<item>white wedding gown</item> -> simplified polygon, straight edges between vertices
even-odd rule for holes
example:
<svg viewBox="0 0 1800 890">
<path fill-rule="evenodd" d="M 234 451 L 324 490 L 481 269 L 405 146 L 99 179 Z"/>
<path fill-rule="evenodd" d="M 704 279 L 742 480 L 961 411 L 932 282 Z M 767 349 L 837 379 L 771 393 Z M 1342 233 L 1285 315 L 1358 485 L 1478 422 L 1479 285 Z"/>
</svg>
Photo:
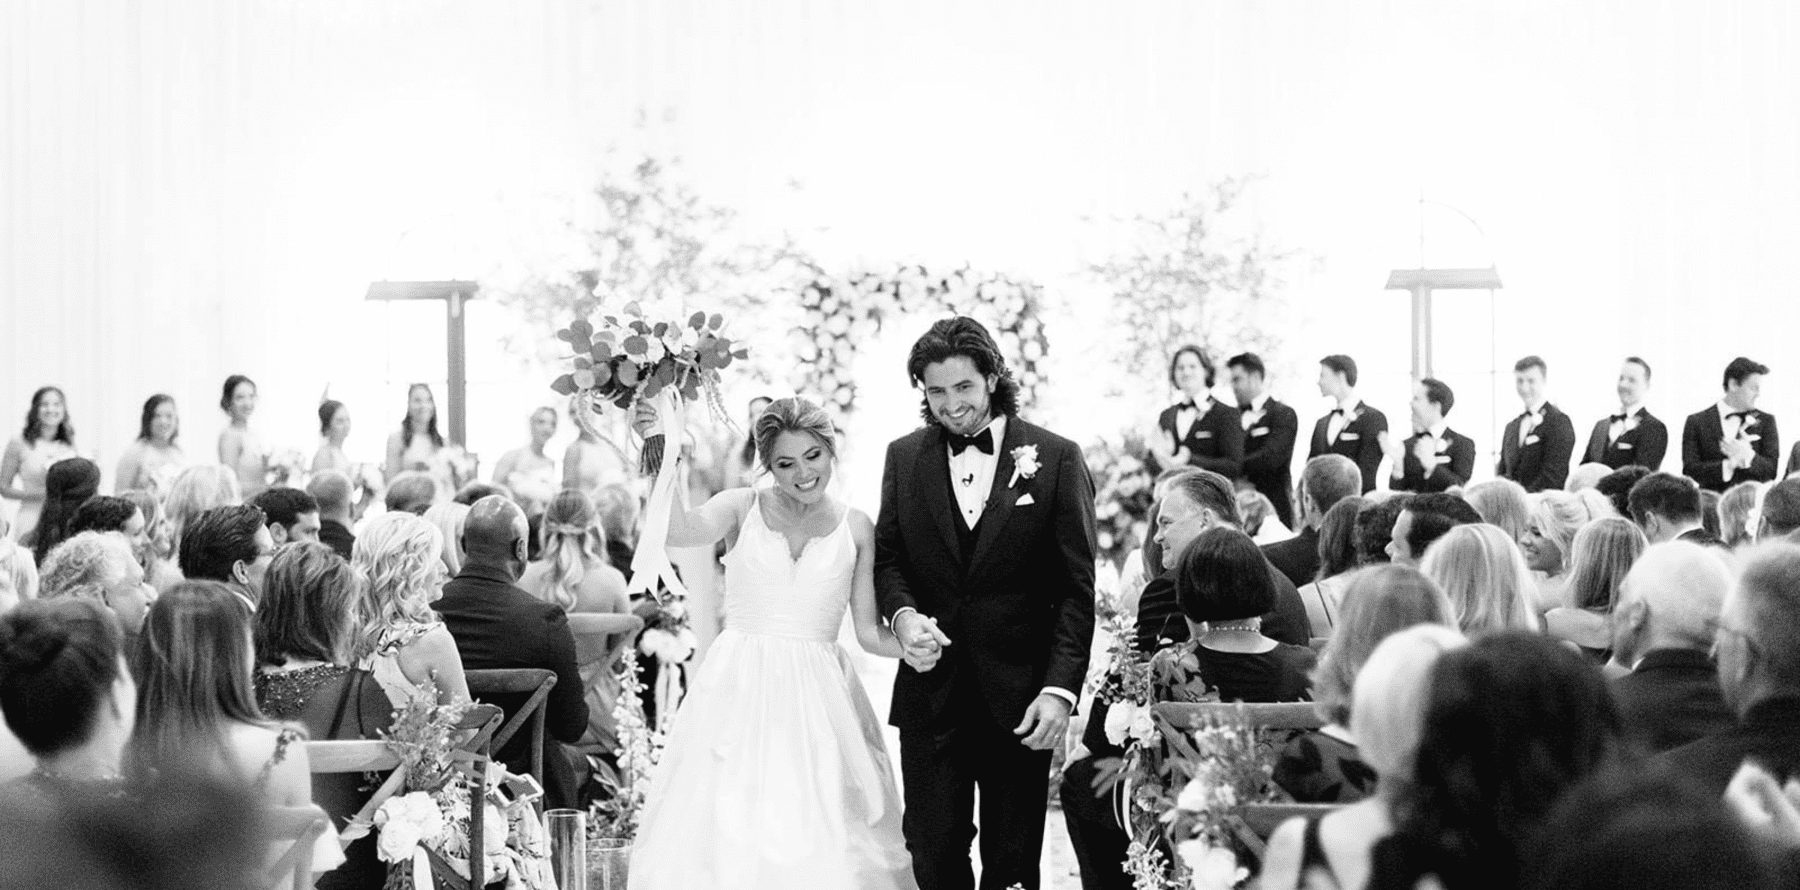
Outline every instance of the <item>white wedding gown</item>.
<svg viewBox="0 0 1800 890">
<path fill-rule="evenodd" d="M 847 521 L 807 543 L 796 561 L 784 536 L 768 528 L 753 501 L 735 546 L 725 558 L 725 623 L 673 721 L 667 745 L 649 783 L 648 800 L 629 866 L 631 890 L 706 890 L 710 888 L 863 888 L 916 888 L 901 832 L 901 805 L 880 724 L 836 635 L 849 601 L 857 553 Z"/>
</svg>

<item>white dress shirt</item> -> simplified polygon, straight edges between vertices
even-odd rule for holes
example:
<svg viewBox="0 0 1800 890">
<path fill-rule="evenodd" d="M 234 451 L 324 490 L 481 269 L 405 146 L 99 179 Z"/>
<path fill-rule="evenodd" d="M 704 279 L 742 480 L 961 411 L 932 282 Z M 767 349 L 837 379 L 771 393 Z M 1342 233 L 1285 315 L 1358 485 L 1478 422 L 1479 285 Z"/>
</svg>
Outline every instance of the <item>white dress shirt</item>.
<svg viewBox="0 0 1800 890">
<path fill-rule="evenodd" d="M 1541 401 L 1533 405 L 1527 405 L 1521 420 L 1519 430 L 1518 443 L 1521 447 L 1526 443 L 1530 436 L 1543 421 L 1543 410 L 1548 401 Z"/>
<path fill-rule="evenodd" d="M 1630 406 L 1622 406 L 1620 413 L 1612 416 L 1615 418 L 1622 414 L 1624 419 L 1611 419 L 1608 428 L 1608 444 L 1615 443 L 1624 434 L 1637 428 L 1641 422 L 1643 410 L 1642 404 Z"/>
<path fill-rule="evenodd" d="M 1355 413 L 1360 404 L 1360 399 L 1353 396 L 1348 399 L 1340 401 L 1338 408 L 1340 412 L 1329 415 L 1327 429 L 1327 441 L 1334 444 Z"/>
<path fill-rule="evenodd" d="M 1242 427 L 1247 431 L 1263 418 L 1269 396 L 1264 393 L 1250 400 L 1248 408 L 1241 413 Z"/>
<path fill-rule="evenodd" d="M 965 448 L 959 455 L 947 446 L 949 466 L 958 509 L 966 527 L 972 529 L 980 519 L 985 507 L 997 469 L 999 454 L 1004 438 L 1006 417 L 994 417 L 986 428 L 993 437 L 994 454 L 987 454 L 974 447 Z"/>
</svg>

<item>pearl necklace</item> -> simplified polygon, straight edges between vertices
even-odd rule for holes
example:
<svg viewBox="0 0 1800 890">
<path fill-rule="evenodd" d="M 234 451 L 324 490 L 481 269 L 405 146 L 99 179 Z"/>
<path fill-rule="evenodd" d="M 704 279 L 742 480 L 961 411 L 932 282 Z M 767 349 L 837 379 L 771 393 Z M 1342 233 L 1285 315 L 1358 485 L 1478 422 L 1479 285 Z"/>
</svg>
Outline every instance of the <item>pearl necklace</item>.
<svg viewBox="0 0 1800 890">
<path fill-rule="evenodd" d="M 1223 623 L 1211 622 L 1207 623 L 1207 633 L 1229 632 L 1236 631 L 1255 633 L 1260 633 L 1260 619 L 1250 619 L 1250 620 L 1233 623 Z"/>
</svg>

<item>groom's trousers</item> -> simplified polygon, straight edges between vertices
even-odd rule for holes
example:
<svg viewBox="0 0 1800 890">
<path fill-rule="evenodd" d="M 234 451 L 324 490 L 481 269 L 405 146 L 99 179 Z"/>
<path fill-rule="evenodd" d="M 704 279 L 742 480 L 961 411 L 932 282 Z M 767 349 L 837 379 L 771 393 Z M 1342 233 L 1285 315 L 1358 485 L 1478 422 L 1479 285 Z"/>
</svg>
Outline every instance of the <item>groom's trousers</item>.
<svg viewBox="0 0 1800 890">
<path fill-rule="evenodd" d="M 1131 890 L 1134 882 L 1125 869 L 1130 838 L 1119 823 L 1113 810 L 1117 790 L 1098 796 L 1092 786 L 1097 772 L 1097 756 L 1090 756 L 1070 763 L 1064 771 L 1059 791 L 1063 814 L 1080 870 L 1083 890 Z"/>
</svg>

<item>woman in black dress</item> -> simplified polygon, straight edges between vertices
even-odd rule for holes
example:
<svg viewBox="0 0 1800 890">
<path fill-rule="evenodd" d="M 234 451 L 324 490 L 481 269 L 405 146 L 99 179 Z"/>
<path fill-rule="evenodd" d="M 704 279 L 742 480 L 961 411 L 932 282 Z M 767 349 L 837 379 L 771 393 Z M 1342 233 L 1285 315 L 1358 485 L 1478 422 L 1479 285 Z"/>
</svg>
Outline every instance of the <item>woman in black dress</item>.
<svg viewBox="0 0 1800 890">
<path fill-rule="evenodd" d="M 1221 525 L 1207 529 L 1183 550 L 1174 570 L 1177 600 L 1190 625 L 1201 677 L 1222 701 L 1265 702 L 1300 701 L 1310 699 L 1310 676 L 1317 656 L 1307 647 L 1280 643 L 1261 634 L 1261 616 L 1275 609 L 1278 593 L 1264 557 L 1252 540 L 1237 528 Z"/>
<path fill-rule="evenodd" d="M 1158 470 L 1192 466 L 1214 471 L 1234 481 L 1242 476 L 1245 436 L 1239 409 L 1211 398 L 1210 391 L 1215 382 L 1215 368 L 1199 346 L 1184 345 L 1175 352 L 1170 365 L 1170 383 L 1181 395 L 1177 403 L 1165 409 L 1157 418 L 1157 431 L 1150 436 L 1149 448 Z"/>
</svg>

